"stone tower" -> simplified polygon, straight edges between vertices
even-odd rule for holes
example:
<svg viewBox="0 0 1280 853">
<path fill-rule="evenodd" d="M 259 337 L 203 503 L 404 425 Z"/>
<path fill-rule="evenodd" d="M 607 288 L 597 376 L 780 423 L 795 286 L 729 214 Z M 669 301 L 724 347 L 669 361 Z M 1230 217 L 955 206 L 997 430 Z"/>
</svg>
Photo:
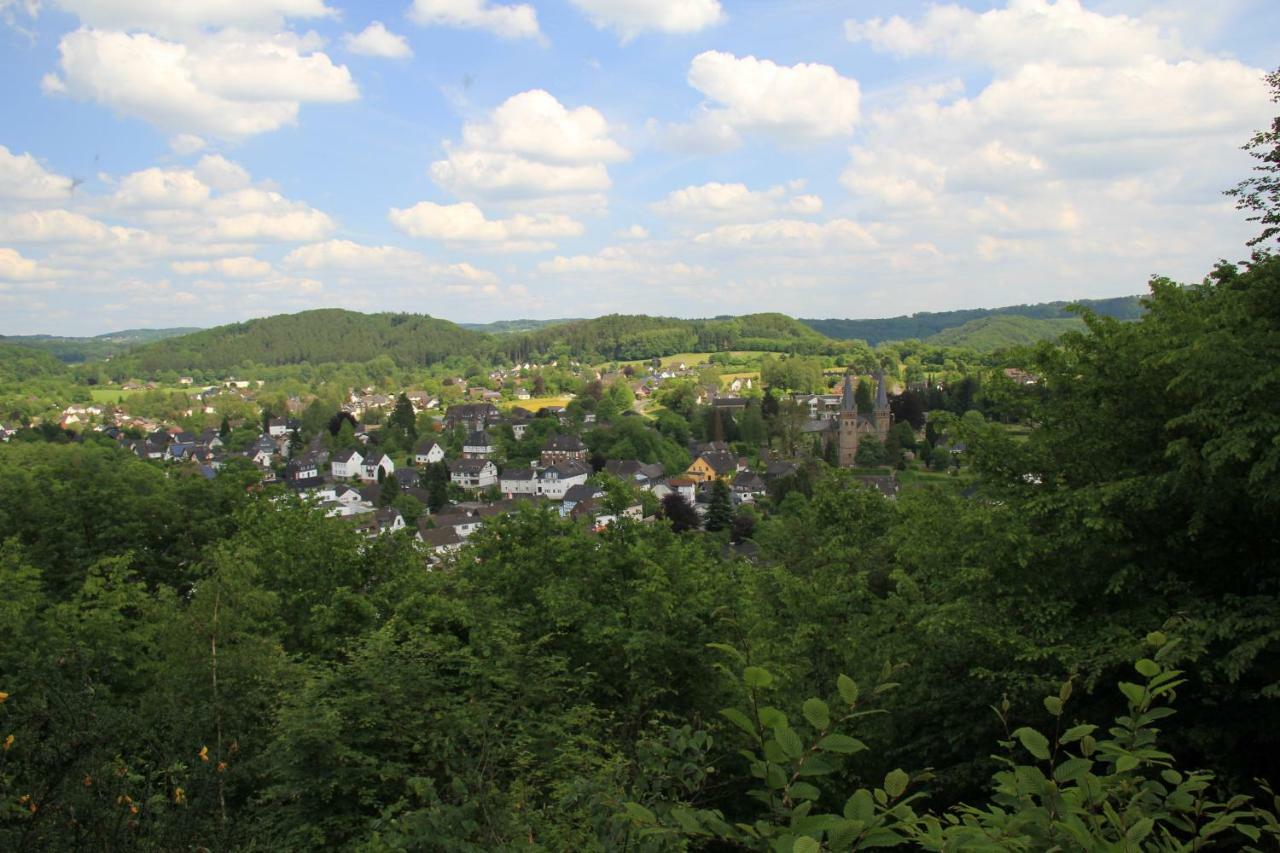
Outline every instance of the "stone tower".
<svg viewBox="0 0 1280 853">
<path fill-rule="evenodd" d="M 858 433 L 857 426 L 858 416 L 852 375 L 847 374 L 845 378 L 837 424 L 837 464 L 841 467 L 854 467 L 858 446 Z"/>
<path fill-rule="evenodd" d="M 877 375 L 878 382 L 873 417 L 876 434 L 882 443 L 887 439 L 891 425 L 892 419 L 887 393 L 886 380 L 882 370 Z"/>
</svg>

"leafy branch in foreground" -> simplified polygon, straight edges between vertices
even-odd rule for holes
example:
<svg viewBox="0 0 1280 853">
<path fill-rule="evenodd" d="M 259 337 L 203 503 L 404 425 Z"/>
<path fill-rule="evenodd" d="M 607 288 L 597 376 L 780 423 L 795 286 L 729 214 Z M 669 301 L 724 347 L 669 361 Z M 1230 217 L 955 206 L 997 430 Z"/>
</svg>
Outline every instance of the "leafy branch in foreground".
<svg viewBox="0 0 1280 853">
<path fill-rule="evenodd" d="M 1008 851 L 1073 850 L 1086 851 L 1195 851 L 1221 846 L 1246 850 L 1274 849 L 1280 842 L 1280 800 L 1264 782 L 1271 810 L 1242 795 L 1217 800 L 1212 772 L 1176 770 L 1174 755 L 1159 748 L 1157 723 L 1175 714 L 1170 705 L 1184 679 L 1168 663 L 1178 642 L 1156 631 L 1146 639 L 1154 652 L 1134 665 L 1142 681 L 1118 684 L 1129 708 L 1102 737 L 1094 724 L 1080 723 L 1064 727 L 1072 681 L 1043 701 L 1055 724 L 1052 737 L 1026 725 L 1009 731 L 1007 701 L 995 709 L 1006 729 L 1004 768 L 993 775 L 991 801 L 984 806 L 959 806 L 940 815 L 915 810 L 924 792 L 906 793 L 912 785 L 930 780 L 931 773 L 889 772 L 881 787 L 854 790 L 838 813 L 824 806 L 825 794 L 812 782 L 839 770 L 839 758 L 866 750 L 863 742 L 839 730 L 871 713 L 855 682 L 842 674 L 837 681 L 838 700 L 807 699 L 802 706 L 803 722 L 793 726 L 785 712 L 761 703 L 774 678 L 766 669 L 750 665 L 733 647 L 715 646 L 742 664 L 740 679 L 747 692 L 748 706 L 720 712 L 750 743 L 742 752 L 756 786 L 749 793 L 764 809 L 755 821 L 730 824 L 721 812 L 668 803 L 654 809 L 628 802 L 624 809 L 642 837 L 715 838 L 748 849 L 795 853 L 868 849 L 909 843 L 929 851 Z M 873 696 L 892 689 L 894 667 L 887 665 Z M 1024 752 L 1032 762 L 1017 759 Z"/>
</svg>

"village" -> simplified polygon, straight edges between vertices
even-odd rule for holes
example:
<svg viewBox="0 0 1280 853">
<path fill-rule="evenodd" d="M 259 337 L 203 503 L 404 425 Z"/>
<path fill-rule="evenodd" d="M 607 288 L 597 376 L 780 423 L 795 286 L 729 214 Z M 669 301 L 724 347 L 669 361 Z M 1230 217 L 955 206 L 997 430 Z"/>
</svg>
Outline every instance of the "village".
<svg viewBox="0 0 1280 853">
<path fill-rule="evenodd" d="M 758 503 L 776 485 L 818 459 L 854 471 L 859 480 L 892 499 L 902 487 L 892 466 L 868 466 L 859 445 L 882 447 L 902 435 L 915 448 L 915 430 L 905 425 L 890 437 L 896 421 L 889 402 L 890 380 L 882 373 L 866 378 L 830 370 L 828 393 L 789 393 L 781 402 L 761 390 L 760 372 L 708 373 L 707 364 L 655 359 L 647 364 L 614 369 L 571 365 L 587 392 L 533 397 L 540 366 L 525 363 L 491 371 L 483 382 L 447 377 L 445 395 L 422 390 L 352 389 L 325 429 L 305 429 L 302 419 L 310 401 L 292 395 L 279 415 L 264 408 L 260 430 L 245 416 L 198 430 L 131 413 L 127 396 L 115 403 L 73 404 L 62 409 L 57 427 L 72 435 L 96 435 L 115 442 L 139 458 L 211 479 L 228 464 L 252 465 L 261 489 L 277 486 L 372 537 L 407 530 L 436 559 L 455 551 L 488 520 L 527 504 L 545 504 L 597 531 L 620 519 L 651 520 L 677 499 L 704 520 L 722 483 L 734 508 Z M 702 437 L 687 435 L 676 467 L 655 460 L 653 453 L 593 453 L 582 436 L 614 422 L 632 420 L 656 436 L 663 392 L 679 395 L 710 424 Z M 216 423 L 225 410 L 253 410 L 269 387 L 265 381 L 231 377 L 205 385 L 180 376 L 179 386 L 190 389 L 184 423 Z M 772 404 L 775 421 L 780 402 L 791 425 L 789 440 L 743 441 L 739 428 Z M 409 424 L 413 442 L 391 440 L 389 425 L 399 408 Z M 17 429 L 0 426 L 0 441 L 13 437 Z M 960 445 L 947 448 L 953 457 L 965 449 Z M 894 450 L 911 461 L 911 449 Z"/>
</svg>

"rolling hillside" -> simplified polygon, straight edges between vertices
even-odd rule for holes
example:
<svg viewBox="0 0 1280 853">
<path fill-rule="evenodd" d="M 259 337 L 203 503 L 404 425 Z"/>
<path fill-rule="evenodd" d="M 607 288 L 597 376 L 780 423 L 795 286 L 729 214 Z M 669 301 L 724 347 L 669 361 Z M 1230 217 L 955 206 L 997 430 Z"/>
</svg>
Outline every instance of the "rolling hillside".
<svg viewBox="0 0 1280 853">
<path fill-rule="evenodd" d="M 920 312 L 915 314 L 883 319 L 804 319 L 799 321 L 827 336 L 840 340 L 861 339 L 873 346 L 885 341 L 897 341 L 911 339 L 925 340 L 945 330 L 961 326 L 972 321 L 998 315 L 1015 315 L 1036 320 L 1060 320 L 1076 317 L 1067 308 L 1074 304 L 1080 304 L 1101 315 L 1124 320 L 1138 319 L 1142 310 L 1138 296 L 1095 300 L 1080 300 L 1076 303 L 1063 301 L 989 309 L 971 309 L 943 312 Z"/>
<path fill-rule="evenodd" d="M 200 330 L 194 327 L 158 329 L 130 329 L 89 337 L 60 336 L 43 334 L 39 335 L 0 336 L 0 343 L 22 346 L 47 352 L 65 363 L 78 363 L 89 360 L 101 359 L 117 354 L 137 345 L 192 333 Z"/>
<path fill-rule="evenodd" d="M 1035 319 L 1023 316 L 999 314 L 970 321 L 960 326 L 949 328 L 927 338 L 925 342 L 935 345 L 966 348 L 985 353 L 1016 346 L 1030 345 L 1043 340 L 1055 339 L 1065 332 L 1085 329 L 1085 322 L 1077 317 L 1054 319 Z"/>
</svg>

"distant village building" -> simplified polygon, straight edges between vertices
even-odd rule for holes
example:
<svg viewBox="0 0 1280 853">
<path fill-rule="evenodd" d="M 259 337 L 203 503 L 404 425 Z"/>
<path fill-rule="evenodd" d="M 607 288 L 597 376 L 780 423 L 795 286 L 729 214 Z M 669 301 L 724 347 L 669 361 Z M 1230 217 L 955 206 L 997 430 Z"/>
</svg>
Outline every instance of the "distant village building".
<svg viewBox="0 0 1280 853">
<path fill-rule="evenodd" d="M 836 443 L 837 463 L 840 467 L 854 467 L 860 439 L 870 437 L 882 442 L 886 440 L 893 421 L 887 396 L 886 381 L 882 372 L 878 377 L 874 409 L 872 415 L 860 415 L 857 411 L 853 375 L 846 374 L 841 400 L 839 414 L 826 433 L 826 441 Z"/>
<path fill-rule="evenodd" d="M 548 438 L 541 451 L 540 459 L 542 466 L 551 466 L 561 462 L 576 461 L 585 461 L 587 456 L 587 449 L 578 436 L 554 434 Z"/>
</svg>

